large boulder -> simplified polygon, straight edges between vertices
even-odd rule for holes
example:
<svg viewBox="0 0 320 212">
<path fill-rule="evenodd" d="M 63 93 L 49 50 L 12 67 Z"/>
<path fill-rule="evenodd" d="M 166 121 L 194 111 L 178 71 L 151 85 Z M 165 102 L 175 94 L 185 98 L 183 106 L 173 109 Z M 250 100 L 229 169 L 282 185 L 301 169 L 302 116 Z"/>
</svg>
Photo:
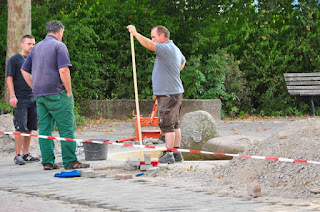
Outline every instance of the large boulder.
<svg viewBox="0 0 320 212">
<path fill-rule="evenodd" d="M 15 151 L 14 135 L 10 135 L 0 134 L 0 152 L 3 153 L 10 153 Z M 13 116 L 9 114 L 4 114 L 6 115 L 0 115 L 0 131 L 7 132 L 15 132 L 15 129 L 13 123 Z"/>
<path fill-rule="evenodd" d="M 257 139 L 251 138 L 246 136 L 236 135 L 231 135 L 233 136 L 228 136 L 218 137 L 211 139 L 205 143 L 202 150 L 204 151 L 222 153 L 236 154 L 241 153 L 251 148 L 254 143 L 258 141 Z M 218 160 L 231 159 L 234 157 L 230 156 L 218 155 L 207 154 L 203 154 L 201 155 L 203 160 Z"/>
<path fill-rule="evenodd" d="M 197 111 L 193 112 L 187 113 L 183 115 L 180 121 L 181 132 L 182 134 L 181 144 L 181 148 L 185 149 L 202 150 L 204 144 L 209 140 L 216 137 L 219 137 L 218 127 L 215 120 L 208 112 L 204 111 Z M 187 160 L 197 160 L 201 159 L 201 155 L 193 153 L 183 153 L 184 159 Z"/>
</svg>

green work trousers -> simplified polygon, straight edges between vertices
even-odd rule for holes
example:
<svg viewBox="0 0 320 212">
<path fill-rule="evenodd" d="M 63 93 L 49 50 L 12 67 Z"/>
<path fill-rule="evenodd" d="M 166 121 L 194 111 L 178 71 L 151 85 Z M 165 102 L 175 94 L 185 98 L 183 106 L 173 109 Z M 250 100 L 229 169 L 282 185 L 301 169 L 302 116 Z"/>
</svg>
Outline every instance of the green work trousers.
<svg viewBox="0 0 320 212">
<path fill-rule="evenodd" d="M 52 136 L 52 132 L 57 124 L 60 137 L 65 138 L 74 138 L 75 124 L 74 111 L 73 109 L 74 105 L 74 101 L 73 96 L 68 97 L 66 93 L 62 93 L 58 95 L 42 96 L 36 98 L 37 107 L 39 119 L 39 135 Z M 54 141 L 50 139 L 39 138 L 39 141 L 42 158 L 42 164 L 55 164 L 55 159 L 54 150 L 55 146 Z M 60 141 L 61 143 L 62 158 L 63 164 L 65 168 L 69 166 L 72 162 L 77 160 L 75 153 L 76 146 L 76 142 L 66 141 Z"/>
</svg>

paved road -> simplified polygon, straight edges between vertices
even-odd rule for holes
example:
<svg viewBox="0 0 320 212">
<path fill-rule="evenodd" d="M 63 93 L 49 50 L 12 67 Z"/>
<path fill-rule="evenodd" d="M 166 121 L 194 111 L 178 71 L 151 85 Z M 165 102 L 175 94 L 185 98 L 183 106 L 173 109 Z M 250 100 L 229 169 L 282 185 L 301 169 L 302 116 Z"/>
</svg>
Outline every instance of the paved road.
<svg viewBox="0 0 320 212">
<path fill-rule="evenodd" d="M 7 193 L 13 196 L 11 200 L 16 207 L 20 204 L 15 200 L 14 195 L 19 195 L 23 194 L 32 197 L 40 197 L 45 198 L 49 207 L 51 201 L 61 200 L 68 203 L 73 204 L 74 211 L 79 211 L 83 207 L 90 207 L 92 212 L 101 209 L 121 211 L 297 211 L 320 210 L 320 207 L 310 206 L 299 207 L 297 206 L 287 206 L 280 204 L 259 202 L 251 199 L 225 197 L 210 193 L 196 191 L 175 187 L 170 187 L 155 185 L 145 182 L 143 177 L 138 177 L 128 180 L 117 180 L 113 177 L 76 179 L 72 178 L 54 178 L 53 176 L 58 171 L 43 171 L 40 163 L 34 163 L 21 166 L 15 166 L 10 159 L 2 158 L 0 161 L 0 202 L 3 194 Z M 41 208 L 33 208 L 34 211 L 43 211 L 43 204 Z M 8 211 L 2 204 L 0 211 Z M 60 169 L 58 172 L 66 170 Z M 50 212 L 52 208 L 47 208 Z M 99 162 L 100 165 L 104 163 Z"/>
</svg>

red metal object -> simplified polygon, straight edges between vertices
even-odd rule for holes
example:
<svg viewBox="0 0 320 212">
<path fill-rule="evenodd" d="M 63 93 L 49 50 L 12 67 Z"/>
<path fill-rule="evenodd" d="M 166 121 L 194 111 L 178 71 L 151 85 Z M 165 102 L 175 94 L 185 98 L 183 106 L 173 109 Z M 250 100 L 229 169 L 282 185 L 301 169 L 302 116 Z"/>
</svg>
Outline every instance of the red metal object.
<svg viewBox="0 0 320 212">
<path fill-rule="evenodd" d="M 140 122 L 142 139 L 145 138 L 151 138 L 160 139 L 163 134 L 164 136 L 164 134 L 160 129 L 158 130 L 153 130 L 143 129 L 143 127 L 155 127 L 159 126 L 159 119 L 156 115 L 158 108 L 158 100 L 155 100 L 155 101 L 152 112 L 149 115 L 149 117 L 144 117 L 140 116 Z M 138 128 L 139 124 L 138 122 L 137 115 L 134 114 L 134 110 L 133 112 L 133 116 L 135 117 L 135 131 L 136 135 L 135 136 L 117 140 L 117 142 L 121 142 L 135 140 L 139 140 L 139 135 Z"/>
</svg>

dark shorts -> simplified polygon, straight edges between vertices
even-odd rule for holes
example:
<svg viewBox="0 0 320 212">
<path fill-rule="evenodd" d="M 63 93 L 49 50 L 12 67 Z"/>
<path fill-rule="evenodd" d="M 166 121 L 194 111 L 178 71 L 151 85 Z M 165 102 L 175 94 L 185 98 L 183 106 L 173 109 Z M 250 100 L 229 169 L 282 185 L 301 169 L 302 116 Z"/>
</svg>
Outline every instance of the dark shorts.
<svg viewBox="0 0 320 212">
<path fill-rule="evenodd" d="M 158 96 L 157 97 L 158 101 L 159 121 L 159 125 L 161 130 L 165 133 L 170 132 L 174 132 L 175 129 L 179 129 L 180 128 L 179 119 L 183 94 L 174 94 L 176 95 Z"/>
<path fill-rule="evenodd" d="M 33 97 L 29 98 L 18 98 L 18 103 L 16 108 L 14 108 L 13 113 L 13 121 L 16 131 L 23 132 L 25 132 L 33 130 L 37 130 L 37 122 L 38 120 L 36 103 Z"/>
</svg>

